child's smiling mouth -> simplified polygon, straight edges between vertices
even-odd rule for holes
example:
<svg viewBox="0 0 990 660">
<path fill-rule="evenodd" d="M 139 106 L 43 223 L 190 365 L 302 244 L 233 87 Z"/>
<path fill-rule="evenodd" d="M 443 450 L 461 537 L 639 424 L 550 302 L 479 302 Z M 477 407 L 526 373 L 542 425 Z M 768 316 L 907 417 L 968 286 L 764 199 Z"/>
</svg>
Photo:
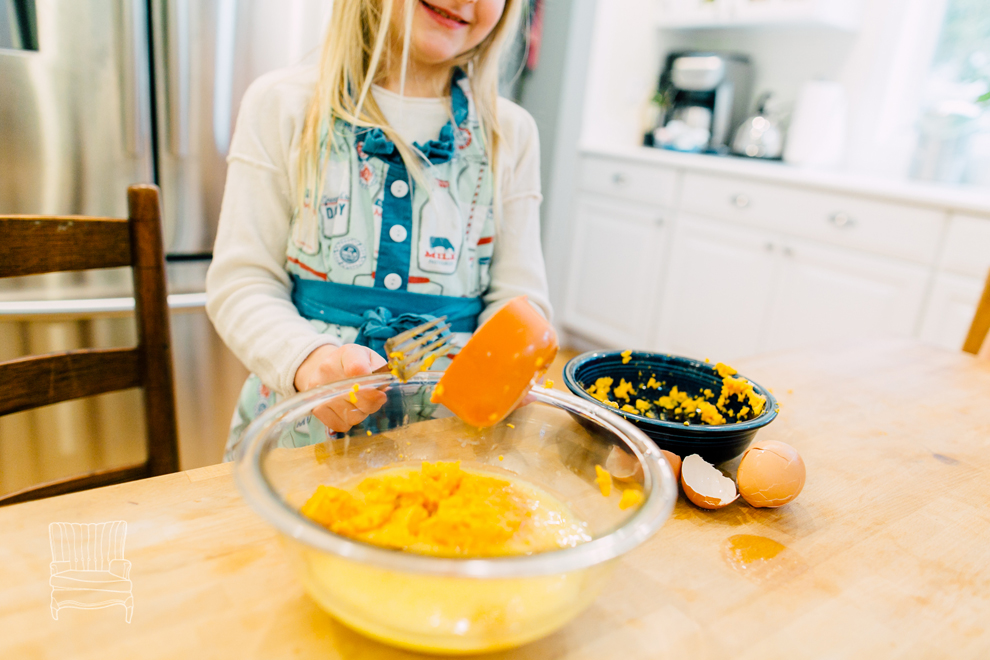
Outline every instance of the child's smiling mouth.
<svg viewBox="0 0 990 660">
<path fill-rule="evenodd" d="M 470 23 L 457 15 L 429 3 L 424 0 L 420 0 L 420 4 L 436 19 L 445 24 L 467 25 Z"/>
</svg>

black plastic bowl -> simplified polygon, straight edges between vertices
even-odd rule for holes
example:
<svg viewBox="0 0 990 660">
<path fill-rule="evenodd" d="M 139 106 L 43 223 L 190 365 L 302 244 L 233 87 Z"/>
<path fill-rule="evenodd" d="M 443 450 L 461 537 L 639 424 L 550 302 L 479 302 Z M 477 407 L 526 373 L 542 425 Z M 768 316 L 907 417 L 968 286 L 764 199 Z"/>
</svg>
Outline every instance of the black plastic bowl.
<svg viewBox="0 0 990 660">
<path fill-rule="evenodd" d="M 776 417 L 776 400 L 769 391 L 749 379 L 757 393 L 767 398 L 767 403 L 761 415 L 747 421 L 719 425 L 685 424 L 654 419 L 605 406 L 585 391 L 600 377 L 612 377 L 617 384 L 622 377 L 635 385 L 654 375 L 658 381 L 666 381 L 665 392 L 674 385 L 693 396 L 707 388 L 717 393 L 721 390 L 722 380 L 712 364 L 688 358 L 658 353 L 632 352 L 630 361 L 625 365 L 620 351 L 584 353 L 570 360 L 564 368 L 564 381 L 571 392 L 580 397 L 598 404 L 624 417 L 638 427 L 661 448 L 683 457 L 697 453 L 708 462 L 720 463 L 733 459 L 744 452 L 759 429 L 768 424 Z"/>
</svg>

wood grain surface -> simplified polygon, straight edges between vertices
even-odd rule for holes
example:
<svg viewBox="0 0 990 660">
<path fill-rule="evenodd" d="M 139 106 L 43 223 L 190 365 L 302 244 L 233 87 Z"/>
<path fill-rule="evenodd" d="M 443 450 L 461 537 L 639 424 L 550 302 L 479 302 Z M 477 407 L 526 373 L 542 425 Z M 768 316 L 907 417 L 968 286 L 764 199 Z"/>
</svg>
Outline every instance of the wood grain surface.
<svg viewBox="0 0 990 660">
<path fill-rule="evenodd" d="M 13 277 L 56 272 L 127 266 L 131 265 L 131 248 L 126 230 L 128 223 L 126 219 L 73 216 L 60 217 L 46 216 L 0 216 L 0 233 L 4 238 L 0 245 L 0 277 Z M 80 250 L 79 246 L 87 246 L 87 250 Z M 47 249 L 37 249 L 42 244 Z"/>
<path fill-rule="evenodd" d="M 621 561 L 606 592 L 586 612 L 556 634 L 526 647 L 484 658 L 550 659 L 741 658 L 990 658 L 990 363 L 959 352 L 946 352 L 906 341 L 774 354 L 733 365 L 776 392 L 782 415 L 758 437 L 786 441 L 800 450 L 808 467 L 807 486 L 797 501 L 777 510 L 753 509 L 739 501 L 716 513 L 697 509 L 682 499 L 661 531 Z M 274 534 L 239 498 L 226 464 L 0 509 L 0 657 L 21 659 L 190 658 L 379 658 L 388 660 L 421 657 L 371 642 L 330 619 L 303 593 Z M 119 521 L 128 521 L 125 555 L 132 563 L 134 612 L 132 624 L 125 623 L 123 607 L 100 610 L 62 610 L 56 622 L 49 613 L 49 523 Z"/>
</svg>

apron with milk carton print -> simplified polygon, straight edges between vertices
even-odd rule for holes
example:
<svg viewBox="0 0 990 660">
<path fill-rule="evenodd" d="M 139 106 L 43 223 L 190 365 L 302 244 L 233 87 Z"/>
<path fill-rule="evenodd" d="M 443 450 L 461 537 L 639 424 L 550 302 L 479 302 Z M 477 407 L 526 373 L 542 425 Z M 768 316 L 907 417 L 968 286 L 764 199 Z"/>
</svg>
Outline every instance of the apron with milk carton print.
<svg viewBox="0 0 990 660">
<path fill-rule="evenodd" d="M 397 333 L 444 314 L 452 327 L 454 348 L 449 356 L 436 360 L 432 369 L 443 369 L 474 330 L 483 307 L 481 297 L 490 284 L 489 269 L 494 247 L 493 176 L 467 78 L 458 68 L 451 83 L 451 118 L 436 139 L 415 147 L 422 153 L 427 190 L 411 177 L 395 146 L 380 129 L 357 128 L 339 120 L 334 124 L 335 138 L 328 155 L 325 136 L 321 141 L 322 158 L 327 168 L 323 190 L 318 200 L 307 191 L 307 204 L 291 221 L 285 264 L 293 284 L 292 299 L 299 312 L 320 332 L 331 335 L 341 343 L 358 343 L 384 354 L 384 341 Z M 232 420 L 225 457 L 229 459 L 249 422 L 277 402 L 278 396 L 252 373 L 244 385 Z M 314 417 L 303 419 L 279 443 L 284 446 L 301 446 L 322 442 L 334 434 Z"/>
</svg>

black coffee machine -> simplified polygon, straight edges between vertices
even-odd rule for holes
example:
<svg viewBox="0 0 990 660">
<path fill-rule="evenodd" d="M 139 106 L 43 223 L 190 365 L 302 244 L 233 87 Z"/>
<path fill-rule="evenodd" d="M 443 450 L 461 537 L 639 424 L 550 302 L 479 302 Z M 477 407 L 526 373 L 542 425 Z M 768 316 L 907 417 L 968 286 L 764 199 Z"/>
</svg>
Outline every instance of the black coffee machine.
<svg viewBox="0 0 990 660">
<path fill-rule="evenodd" d="M 689 51 L 668 54 L 660 79 L 657 98 L 661 108 L 660 128 L 654 132 L 653 145 L 677 150 L 726 153 L 735 128 L 746 118 L 751 100 L 753 73 L 748 56 L 730 53 Z"/>
</svg>

